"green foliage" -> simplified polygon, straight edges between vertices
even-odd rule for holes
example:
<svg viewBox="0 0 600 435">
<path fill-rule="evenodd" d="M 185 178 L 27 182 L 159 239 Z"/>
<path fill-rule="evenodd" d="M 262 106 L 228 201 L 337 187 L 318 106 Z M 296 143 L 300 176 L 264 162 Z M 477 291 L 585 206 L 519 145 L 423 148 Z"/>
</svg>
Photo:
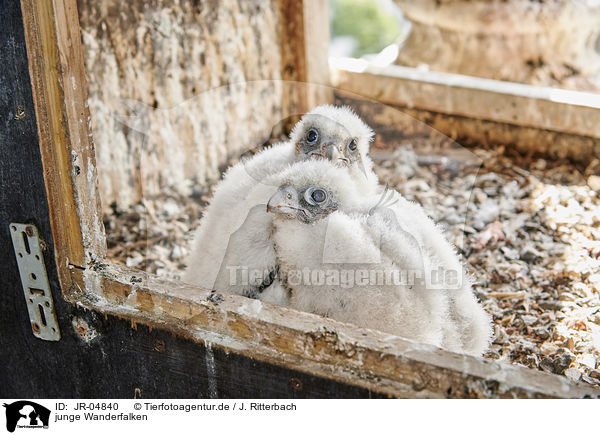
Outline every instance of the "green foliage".
<svg viewBox="0 0 600 435">
<path fill-rule="evenodd" d="M 376 53 L 388 45 L 394 42 L 401 32 L 401 23 L 393 13 L 388 13 L 380 8 L 376 0 L 330 0 L 331 15 L 332 19 L 331 25 L 332 37 L 341 36 L 351 36 L 359 43 L 352 56 L 359 57 L 368 53 Z"/>
</svg>

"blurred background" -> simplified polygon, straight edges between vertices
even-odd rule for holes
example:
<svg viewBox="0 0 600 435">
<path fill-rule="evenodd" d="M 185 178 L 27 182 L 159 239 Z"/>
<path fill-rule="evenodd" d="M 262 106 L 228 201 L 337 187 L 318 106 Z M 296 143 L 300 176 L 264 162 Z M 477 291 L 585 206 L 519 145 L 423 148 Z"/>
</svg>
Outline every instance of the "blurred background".
<svg viewBox="0 0 600 435">
<path fill-rule="evenodd" d="M 399 47 L 403 44 L 410 30 L 410 22 L 406 20 L 400 8 L 391 0 L 330 0 L 330 17 L 331 39 L 329 52 L 331 57 L 338 58 L 350 57 L 357 58 L 364 56 L 371 58 L 389 46 L 395 45 Z"/>
<path fill-rule="evenodd" d="M 444 72 L 464 74 L 501 80 L 581 90 L 597 91 L 600 85 L 600 3 L 596 0 L 512 0 L 504 1 L 482 0 L 395 0 L 330 0 L 331 39 L 330 54 L 333 58 L 361 58 L 381 64 L 393 63 Z"/>
</svg>

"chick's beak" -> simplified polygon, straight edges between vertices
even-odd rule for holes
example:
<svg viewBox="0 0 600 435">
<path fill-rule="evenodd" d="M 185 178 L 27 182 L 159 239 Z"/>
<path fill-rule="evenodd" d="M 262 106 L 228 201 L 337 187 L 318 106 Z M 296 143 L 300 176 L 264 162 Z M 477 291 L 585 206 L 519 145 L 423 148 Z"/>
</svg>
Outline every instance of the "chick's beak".
<svg viewBox="0 0 600 435">
<path fill-rule="evenodd" d="M 348 163 L 348 159 L 345 157 L 344 153 L 340 150 L 336 144 L 325 144 L 324 147 L 324 153 L 327 158 L 328 159 L 333 162 L 341 161 L 346 164 Z"/>
<path fill-rule="evenodd" d="M 267 212 L 283 214 L 291 216 L 295 216 L 299 208 L 299 204 L 298 203 L 295 195 L 292 195 L 290 188 L 280 188 L 269 200 L 267 206 Z"/>
</svg>

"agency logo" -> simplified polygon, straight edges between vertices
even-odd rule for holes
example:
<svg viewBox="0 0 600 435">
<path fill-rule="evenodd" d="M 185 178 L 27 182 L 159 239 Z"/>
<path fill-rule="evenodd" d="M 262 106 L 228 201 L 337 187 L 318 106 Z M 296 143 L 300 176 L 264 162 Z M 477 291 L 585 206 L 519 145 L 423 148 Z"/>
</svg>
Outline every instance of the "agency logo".
<svg viewBox="0 0 600 435">
<path fill-rule="evenodd" d="M 43 406 L 31 401 L 22 400 L 7 404 L 2 404 L 6 409 L 6 427 L 9 432 L 14 432 L 16 428 L 48 428 L 50 415 L 51 411 Z"/>
</svg>

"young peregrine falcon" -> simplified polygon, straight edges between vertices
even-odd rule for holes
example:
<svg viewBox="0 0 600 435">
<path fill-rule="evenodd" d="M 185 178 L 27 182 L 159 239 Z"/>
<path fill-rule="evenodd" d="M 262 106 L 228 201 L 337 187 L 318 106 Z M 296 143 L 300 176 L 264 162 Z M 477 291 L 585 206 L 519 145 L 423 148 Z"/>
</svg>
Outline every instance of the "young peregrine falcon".
<svg viewBox="0 0 600 435">
<path fill-rule="evenodd" d="M 267 208 L 273 215 L 273 237 L 282 285 L 291 291 L 290 303 L 291 307 L 446 348 L 453 351 L 481 355 L 488 346 L 491 332 L 489 316 L 477 302 L 462 267 L 458 275 L 450 273 L 447 279 L 434 278 L 436 272 L 457 271 L 455 262 L 435 255 L 423 244 L 420 226 L 431 229 L 425 214 L 409 207 L 405 211 L 406 222 L 398 220 L 399 210 L 382 207 L 377 196 L 365 197 L 357 194 L 349 174 L 336 168 L 313 164 L 311 168 L 293 167 L 281 175 L 282 185 L 270 199 Z"/>
<path fill-rule="evenodd" d="M 291 133 L 289 141 L 274 145 L 239 163 L 229 169 L 218 186 L 196 233 L 192 251 L 186 262 L 187 269 L 183 277 L 184 281 L 211 289 L 241 294 L 279 304 L 286 304 L 286 297 L 275 277 L 276 264 L 270 232 L 272 215 L 266 213 L 266 203 L 278 184 L 277 180 L 268 178 L 297 162 L 325 159 L 337 166 L 344 168 L 356 183 L 356 190 L 362 194 L 372 194 L 377 188 L 377 178 L 372 169 L 372 162 L 368 156 L 369 145 L 374 133 L 350 108 L 325 105 L 316 108 L 303 116 Z M 232 272 L 243 274 L 252 272 L 263 271 L 263 280 L 236 279 Z"/>
</svg>

